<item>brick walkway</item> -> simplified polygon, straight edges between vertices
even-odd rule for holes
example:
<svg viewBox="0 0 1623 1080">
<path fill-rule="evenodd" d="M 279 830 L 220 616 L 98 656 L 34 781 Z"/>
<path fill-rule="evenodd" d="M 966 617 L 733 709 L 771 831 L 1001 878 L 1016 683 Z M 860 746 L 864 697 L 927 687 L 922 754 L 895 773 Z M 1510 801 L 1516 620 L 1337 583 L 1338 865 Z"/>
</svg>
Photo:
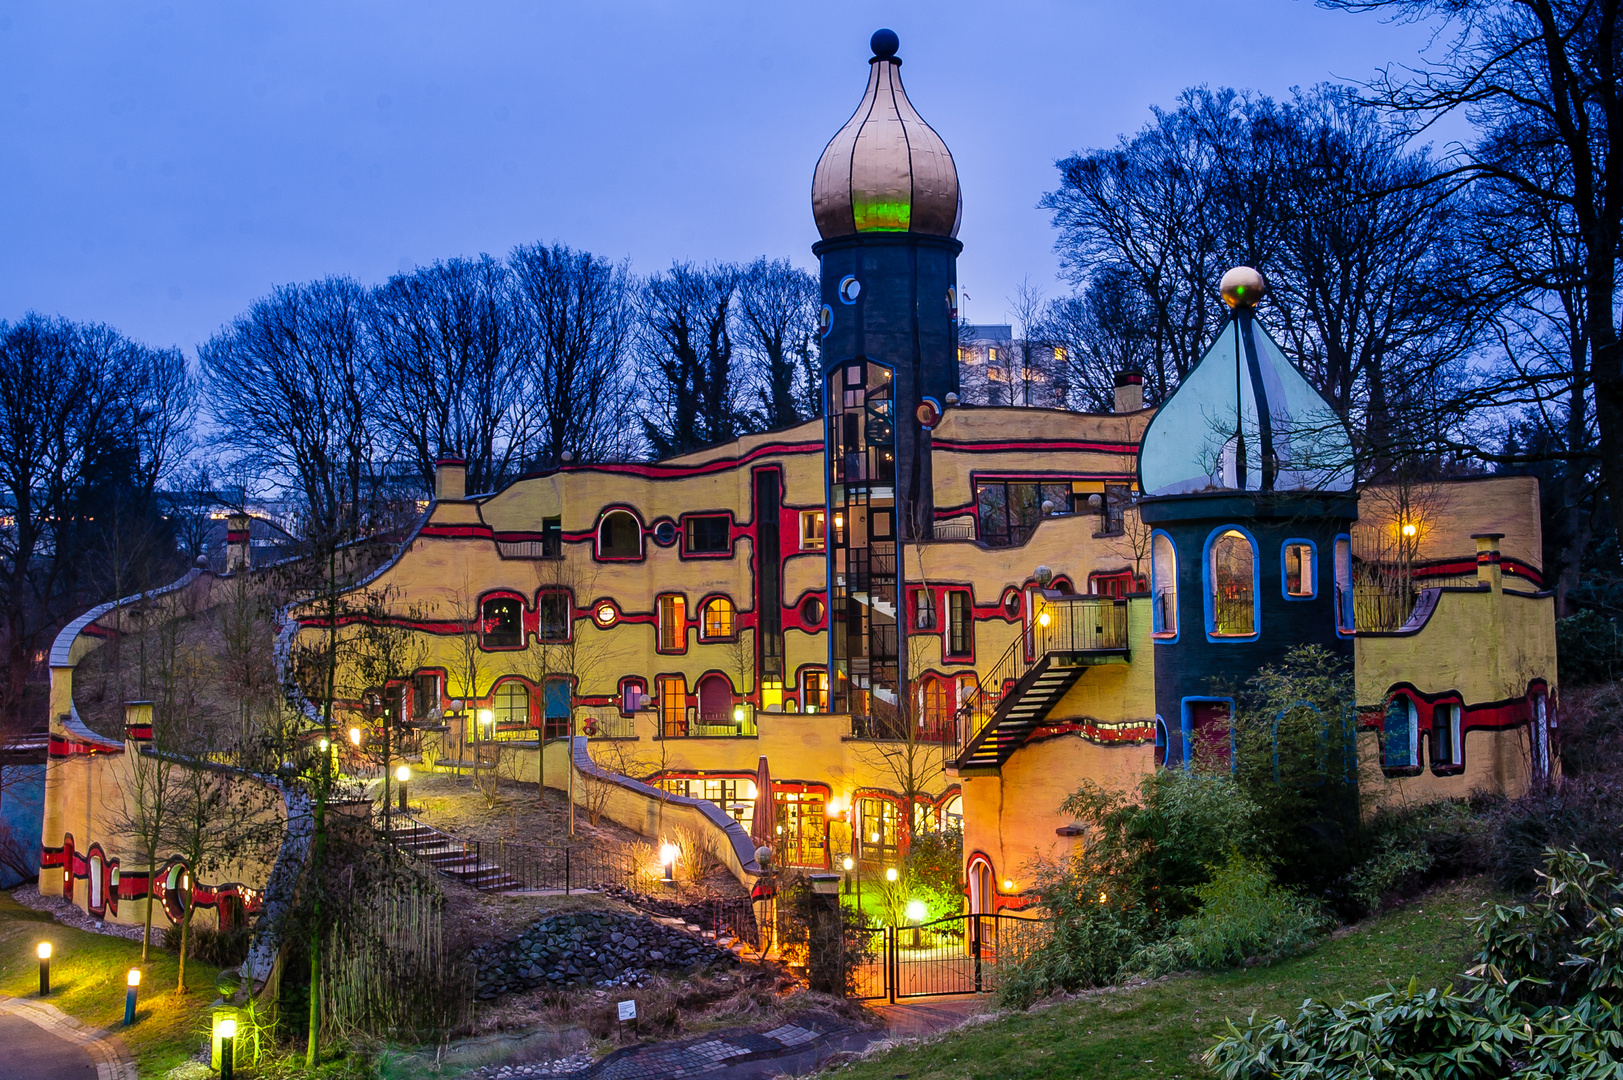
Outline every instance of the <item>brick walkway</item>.
<svg viewBox="0 0 1623 1080">
<path fill-rule="evenodd" d="M 627 1048 L 612 1054 L 583 1075 L 594 1080 L 659 1080 L 682 1077 L 722 1077 L 742 1079 L 750 1075 L 771 1076 L 788 1071 L 804 1057 L 808 1066 L 837 1051 L 851 1048 L 850 1043 L 864 1044 L 881 1034 L 844 1026 L 832 1018 L 805 1018 L 762 1033 L 746 1029 L 710 1033 L 682 1040 Z M 757 1063 L 770 1068 L 752 1068 Z"/>
</svg>

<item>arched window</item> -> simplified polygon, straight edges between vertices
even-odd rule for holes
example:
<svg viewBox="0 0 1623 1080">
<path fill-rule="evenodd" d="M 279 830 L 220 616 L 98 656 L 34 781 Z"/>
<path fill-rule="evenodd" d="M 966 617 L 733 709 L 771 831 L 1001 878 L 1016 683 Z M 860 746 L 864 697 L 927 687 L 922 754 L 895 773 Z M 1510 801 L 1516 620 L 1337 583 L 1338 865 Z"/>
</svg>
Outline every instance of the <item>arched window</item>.
<svg viewBox="0 0 1623 1080">
<path fill-rule="evenodd" d="M 1167 764 L 1168 748 L 1168 732 L 1165 722 L 1160 716 L 1156 716 L 1154 726 L 1154 763 L 1156 767 L 1163 767 Z"/>
<path fill-rule="evenodd" d="M 635 516 L 626 510 L 614 510 L 605 514 L 599 524 L 598 533 L 597 557 L 601 559 L 640 559 L 642 555 L 642 529 Z"/>
<path fill-rule="evenodd" d="M 1253 637 L 1258 631 L 1256 548 L 1248 535 L 1233 527 L 1217 531 L 1208 542 L 1207 576 L 1207 631 L 1211 637 Z"/>
<path fill-rule="evenodd" d="M 522 615 L 524 602 L 512 597 L 497 596 L 484 600 L 481 606 L 481 643 L 484 648 L 515 648 L 522 647 L 524 640 Z"/>
<path fill-rule="evenodd" d="M 1177 571 L 1175 547 L 1169 535 L 1158 531 L 1153 534 L 1151 557 L 1152 627 L 1154 636 L 1171 639 L 1178 636 Z"/>
<path fill-rule="evenodd" d="M 735 610 L 730 600 L 724 597 L 715 597 L 706 602 L 702 610 L 701 625 L 701 639 L 706 640 L 725 640 L 733 638 L 735 631 Z"/>
<path fill-rule="evenodd" d="M 529 689 L 522 681 L 510 680 L 500 684 L 495 690 L 493 704 L 495 738 L 514 738 L 526 733 L 530 723 Z"/>
</svg>

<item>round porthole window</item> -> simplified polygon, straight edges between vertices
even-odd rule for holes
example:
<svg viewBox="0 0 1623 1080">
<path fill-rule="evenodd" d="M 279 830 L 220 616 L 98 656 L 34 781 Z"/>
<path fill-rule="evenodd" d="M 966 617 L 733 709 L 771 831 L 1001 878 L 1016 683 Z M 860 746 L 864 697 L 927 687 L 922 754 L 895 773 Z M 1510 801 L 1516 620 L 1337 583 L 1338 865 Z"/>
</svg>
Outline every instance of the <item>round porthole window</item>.
<svg viewBox="0 0 1623 1080">
<path fill-rule="evenodd" d="M 1011 591 L 1006 596 L 1004 602 L 1004 608 L 1006 615 L 1010 618 L 1015 618 L 1019 616 L 1021 612 L 1021 597 L 1019 593 Z"/>
<path fill-rule="evenodd" d="M 819 597 L 809 596 L 803 600 L 800 606 L 800 613 L 802 622 L 807 625 L 814 626 L 821 624 L 825 614 L 825 605 Z"/>
<path fill-rule="evenodd" d="M 819 314 L 819 335 L 826 337 L 831 330 L 832 326 L 832 310 L 830 306 L 826 304 L 823 305 Z"/>
<path fill-rule="evenodd" d="M 657 523 L 654 528 L 653 535 L 655 542 L 661 546 L 669 546 L 675 542 L 677 535 L 675 524 L 667 519 Z"/>
<path fill-rule="evenodd" d="M 603 600 L 594 608 L 593 617 L 599 627 L 606 628 L 613 626 L 618 617 L 618 610 L 611 601 Z"/>
<path fill-rule="evenodd" d="M 838 286 L 839 298 L 846 304 L 854 304 L 861 292 L 862 287 L 854 276 L 848 275 L 841 279 Z"/>
</svg>

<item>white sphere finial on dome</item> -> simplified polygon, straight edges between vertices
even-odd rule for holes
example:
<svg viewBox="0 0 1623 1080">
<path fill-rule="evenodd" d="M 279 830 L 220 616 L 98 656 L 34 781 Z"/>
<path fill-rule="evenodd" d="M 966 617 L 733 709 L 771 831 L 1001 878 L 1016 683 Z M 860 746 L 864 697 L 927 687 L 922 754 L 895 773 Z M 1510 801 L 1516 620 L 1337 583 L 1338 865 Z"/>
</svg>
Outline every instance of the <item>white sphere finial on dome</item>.
<svg viewBox="0 0 1623 1080">
<path fill-rule="evenodd" d="M 870 232 L 897 232 L 955 237 L 958 230 L 961 202 L 956 167 L 942 138 L 921 118 L 908 99 L 900 78 L 899 39 L 894 32 L 884 28 L 872 35 L 869 82 L 858 109 L 827 145 L 815 169 L 812 196 L 815 221 L 823 240 Z"/>
<path fill-rule="evenodd" d="M 1220 283 L 1220 291 L 1225 302 L 1232 308 L 1254 308 L 1267 293 L 1267 283 L 1265 278 L 1259 271 L 1247 266 L 1239 266 L 1231 269 L 1224 274 Z"/>
</svg>

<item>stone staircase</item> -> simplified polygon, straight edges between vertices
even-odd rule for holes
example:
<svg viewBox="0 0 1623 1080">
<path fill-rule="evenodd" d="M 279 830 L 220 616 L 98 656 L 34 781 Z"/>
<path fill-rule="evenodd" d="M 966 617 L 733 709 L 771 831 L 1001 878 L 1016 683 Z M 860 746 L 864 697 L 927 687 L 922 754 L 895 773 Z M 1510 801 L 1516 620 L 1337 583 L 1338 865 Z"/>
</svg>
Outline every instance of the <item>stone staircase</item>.
<svg viewBox="0 0 1623 1080">
<path fill-rule="evenodd" d="M 392 843 L 400 850 L 429 865 L 449 877 L 482 891 L 508 891 L 524 888 L 523 883 L 492 859 L 484 856 L 482 842 L 462 840 L 408 817 L 401 825 L 397 814 L 395 824 L 388 834 Z"/>
</svg>

